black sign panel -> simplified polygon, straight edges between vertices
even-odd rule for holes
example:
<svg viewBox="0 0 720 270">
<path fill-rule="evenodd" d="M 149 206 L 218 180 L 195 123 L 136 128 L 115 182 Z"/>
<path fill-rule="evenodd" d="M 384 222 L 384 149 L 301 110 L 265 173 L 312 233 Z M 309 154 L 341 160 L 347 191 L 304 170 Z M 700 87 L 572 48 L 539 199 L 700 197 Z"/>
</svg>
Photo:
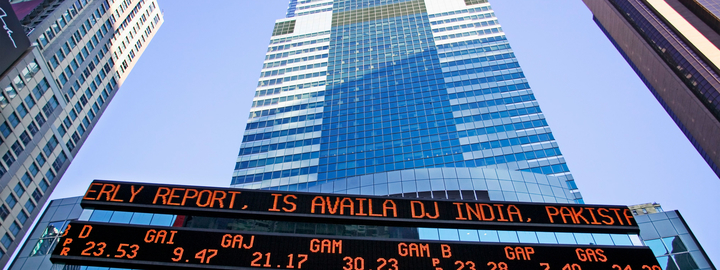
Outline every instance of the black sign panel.
<svg viewBox="0 0 720 270">
<path fill-rule="evenodd" d="M 384 225 L 393 226 L 457 228 L 519 230 L 601 232 L 616 233 L 637 233 L 639 229 L 629 209 L 624 206 L 581 205 L 571 204 L 548 204 L 505 202 L 489 202 L 413 199 L 373 196 L 363 196 L 251 190 L 241 189 L 168 185 L 94 180 L 80 203 L 85 208 L 175 214 L 181 215 L 224 216 L 236 218 L 252 218 L 310 222 Z"/>
<path fill-rule="evenodd" d="M 239 232 L 197 230 L 183 228 L 119 225 L 111 225 L 106 223 L 72 222 L 56 246 L 51 258 L 52 262 L 78 265 L 160 269 L 165 268 L 230 269 L 250 269 L 267 268 L 271 269 L 356 270 L 372 269 L 383 270 L 411 269 L 416 270 L 472 270 L 476 269 L 499 270 L 546 270 L 550 269 L 565 270 L 615 269 L 624 270 L 661 270 L 650 249 L 645 247 L 587 246 L 468 243 L 408 240 L 377 240 L 327 237 L 323 236 L 310 237 L 306 236 Z"/>
<path fill-rule="evenodd" d="M 22 26 L 18 20 L 8 0 L 0 0 L 0 24 L 3 26 L 0 29 L 0 74 L 4 73 L 25 51 L 30 45 L 29 39 L 27 37 Z"/>
</svg>

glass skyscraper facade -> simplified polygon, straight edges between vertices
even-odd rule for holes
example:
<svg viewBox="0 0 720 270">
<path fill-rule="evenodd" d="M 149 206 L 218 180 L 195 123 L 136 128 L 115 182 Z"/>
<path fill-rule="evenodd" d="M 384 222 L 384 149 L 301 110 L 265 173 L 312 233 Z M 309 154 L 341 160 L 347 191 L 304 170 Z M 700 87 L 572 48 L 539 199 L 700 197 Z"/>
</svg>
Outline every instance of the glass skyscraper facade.
<svg viewBox="0 0 720 270">
<path fill-rule="evenodd" d="M 559 148 L 517 60 L 489 3 L 483 0 L 291 0 L 286 18 L 277 20 L 262 69 L 232 180 L 233 187 L 411 197 L 577 203 L 583 202 Z"/>
</svg>

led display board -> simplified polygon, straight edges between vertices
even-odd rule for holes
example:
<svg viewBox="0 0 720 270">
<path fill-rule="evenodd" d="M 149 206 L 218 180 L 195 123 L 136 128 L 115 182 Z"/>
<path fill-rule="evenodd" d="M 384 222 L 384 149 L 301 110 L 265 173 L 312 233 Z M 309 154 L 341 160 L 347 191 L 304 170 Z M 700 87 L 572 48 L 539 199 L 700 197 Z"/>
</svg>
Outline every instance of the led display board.
<svg viewBox="0 0 720 270">
<path fill-rule="evenodd" d="M 364 196 L 252 190 L 226 188 L 168 185 L 94 180 L 81 201 L 83 208 L 190 215 L 283 220 L 291 221 L 398 226 L 514 230 L 595 232 L 616 233 L 637 233 L 639 230 L 630 210 L 624 206 L 522 203 L 518 202 L 492 202 L 415 199 L 374 196 Z"/>
<path fill-rule="evenodd" d="M 26 50 L 30 45 L 29 39 L 27 37 L 22 26 L 17 17 L 8 0 L 0 0 L 0 24 L 2 24 L 0 31 L 0 74 L 4 73 Z"/>
<path fill-rule="evenodd" d="M 71 222 L 52 254 L 51 262 L 64 264 L 153 269 L 177 269 L 182 268 L 205 269 L 253 269 L 372 270 L 532 270 L 588 270 L 592 269 L 615 270 L 661 270 L 651 250 L 646 247 L 597 246 L 479 243 L 388 239 L 348 238 L 314 235 L 271 234 L 248 232 L 218 231 L 168 227 L 122 225 L 88 222 Z"/>
</svg>

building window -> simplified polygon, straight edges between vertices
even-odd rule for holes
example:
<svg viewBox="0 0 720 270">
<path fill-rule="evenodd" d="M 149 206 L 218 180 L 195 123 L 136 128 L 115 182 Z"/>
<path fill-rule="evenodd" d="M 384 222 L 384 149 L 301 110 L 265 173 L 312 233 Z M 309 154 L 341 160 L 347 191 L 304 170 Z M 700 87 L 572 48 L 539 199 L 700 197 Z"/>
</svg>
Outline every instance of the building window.
<svg viewBox="0 0 720 270">
<path fill-rule="evenodd" d="M 10 152 L 11 151 L 7 151 L 3 157 L 2 158 L 6 165 L 9 167 L 14 163 L 16 159 L 15 158 Z"/>
<path fill-rule="evenodd" d="M 20 122 L 20 120 L 18 116 L 13 112 L 8 116 L 8 120 L 12 126 L 13 127 L 17 127 L 17 126 Z"/>
<path fill-rule="evenodd" d="M 54 135 L 48 140 L 48 141 L 46 145 L 43 148 L 44 155 L 49 157 L 57 146 L 58 145 L 58 141 Z"/>
<path fill-rule="evenodd" d="M 65 55 L 63 51 L 61 50 L 63 49 L 58 49 L 58 50 L 55 55 L 56 56 L 58 61 L 61 62 L 65 59 Z"/>
<path fill-rule="evenodd" d="M 45 32 L 45 35 L 49 38 L 47 39 L 52 40 L 55 36 L 55 35 L 49 27 Z"/>
<path fill-rule="evenodd" d="M 24 118 L 28 113 L 28 111 L 23 103 L 21 103 L 16 107 L 16 111 L 20 114 L 20 118 Z"/>
<path fill-rule="evenodd" d="M 36 104 L 34 99 L 33 99 L 31 95 L 29 95 L 24 99 L 26 103 L 27 103 L 29 108 L 33 108 L 35 105 Z"/>
<path fill-rule="evenodd" d="M 665 269 L 699 269 L 696 263 L 690 255 L 686 246 L 679 236 L 666 237 L 665 238 L 648 240 L 643 242 L 650 248 L 660 264 Z"/>
<path fill-rule="evenodd" d="M 0 204 L 0 219 L 4 220 L 4 219 L 8 217 L 10 213 L 10 211 L 6 205 L 2 204 Z"/>
<path fill-rule="evenodd" d="M 5 92 L 8 94 L 9 98 L 9 99 L 13 99 L 16 95 L 17 97 L 17 91 L 13 88 L 11 84 L 7 87 L 5 88 Z"/>
<path fill-rule="evenodd" d="M 11 222 L 11 223 L 8 229 L 13 236 L 17 236 L 17 235 L 20 231 L 21 227 L 15 222 Z"/>
<path fill-rule="evenodd" d="M 29 217 L 28 216 L 24 211 L 20 211 L 18 214 L 17 218 L 20 222 L 21 224 L 25 224 Z"/>
<path fill-rule="evenodd" d="M 31 135 L 33 135 L 33 136 L 39 132 L 39 130 L 37 126 L 34 122 L 30 122 L 27 128 L 29 132 L 30 130 Z"/>
<path fill-rule="evenodd" d="M 0 108 L 4 108 L 9 104 L 9 100 L 5 95 L 4 93 L 0 93 Z"/>
<path fill-rule="evenodd" d="M 38 113 L 35 117 L 35 119 L 39 126 L 42 126 L 46 121 L 44 117 L 41 113 Z"/>
<path fill-rule="evenodd" d="M 79 100 L 74 106 L 75 110 L 79 113 L 82 113 L 83 107 L 81 106 L 83 106 Z"/>
<path fill-rule="evenodd" d="M 67 158 L 66 154 L 62 151 L 61 151 L 56 159 L 53 163 L 52 166 L 56 171 L 60 171 L 60 170 L 67 159 Z"/>
<path fill-rule="evenodd" d="M 8 84 L 4 89 L 6 93 L 10 94 L 11 93 L 17 93 L 13 85 L 12 84 Z"/>
<path fill-rule="evenodd" d="M 22 183 L 27 187 L 28 186 L 32 183 L 32 179 L 30 175 L 26 172 L 26 174 L 25 172 L 21 178 Z"/>
<path fill-rule="evenodd" d="M 56 98 L 57 97 L 52 96 L 48 101 L 48 102 L 42 109 L 45 114 L 45 115 L 50 116 L 57 107 L 59 104 Z"/>
<path fill-rule="evenodd" d="M 61 28 L 60 27 L 57 23 L 58 22 L 56 22 L 52 24 L 50 28 L 54 30 L 53 31 L 57 34 L 59 34 L 61 32 Z"/>
<path fill-rule="evenodd" d="M 64 125 L 68 128 L 70 128 L 72 126 L 72 122 L 69 117 L 66 117 L 63 121 Z M 73 110 L 71 110 L 71 115 L 73 114 Z"/>
<path fill-rule="evenodd" d="M 48 40 L 47 39 L 45 36 L 46 35 L 40 35 L 40 37 L 38 39 L 38 43 L 42 45 L 40 46 L 44 46 L 48 44 Z"/>
<path fill-rule="evenodd" d="M 39 66 L 35 60 L 31 60 L 33 61 L 29 63 L 27 67 L 23 69 L 21 73 L 23 74 L 23 76 L 27 82 L 28 81 L 30 80 L 35 76 L 33 75 L 37 74 L 40 70 Z"/>
<path fill-rule="evenodd" d="M 26 208 L 28 212 L 32 213 L 36 207 L 32 200 L 27 200 L 25 204 L 25 210 Z"/>
<path fill-rule="evenodd" d="M 12 144 L 11 148 L 17 157 L 18 156 L 22 153 L 22 152 L 24 149 L 22 145 L 21 145 L 19 141 L 17 141 Z"/>
<path fill-rule="evenodd" d="M 60 125 L 57 129 L 57 130 L 61 137 L 63 137 L 67 132 L 64 126 Z"/>
<path fill-rule="evenodd" d="M 79 143 L 80 137 L 78 133 L 79 132 L 74 132 L 71 137 L 72 137 L 72 138 L 75 143 Z"/>
<path fill-rule="evenodd" d="M 38 174 L 39 170 L 36 164 L 35 163 L 31 163 L 31 164 L 28 169 L 30 173 L 34 176 L 36 176 Z"/>
<path fill-rule="evenodd" d="M 58 67 L 56 66 L 59 66 L 59 62 L 55 56 L 51 56 L 48 61 L 49 65 L 50 66 L 54 69 Z"/>
<path fill-rule="evenodd" d="M 65 69 L 65 72 L 63 73 L 67 74 L 68 77 L 72 76 L 74 73 L 71 66 L 67 66 Z"/>
<path fill-rule="evenodd" d="M 6 233 L 0 240 L 0 242 L 6 249 L 9 248 L 13 241 L 11 237 Z"/>
<path fill-rule="evenodd" d="M 5 201 L 8 205 L 10 209 L 14 208 L 14 207 L 17 203 L 17 199 L 12 194 L 8 194 L 8 195 Z"/>
<path fill-rule="evenodd" d="M 36 158 L 36 160 L 38 163 L 41 168 L 46 162 L 46 159 L 43 157 L 41 153 L 39 153 Z"/>
<path fill-rule="evenodd" d="M 72 35 L 68 40 L 68 44 L 71 49 L 76 47 L 77 45 L 76 41 L 74 39 Z"/>
<path fill-rule="evenodd" d="M 38 202 L 41 200 L 43 195 L 42 192 L 39 191 L 41 190 L 35 189 L 32 194 L 33 199 Z"/>
<path fill-rule="evenodd" d="M 45 180 L 41 180 L 38 184 L 38 185 L 41 189 L 41 190 L 45 191 L 47 190 L 49 186 L 47 182 Z"/>
<path fill-rule="evenodd" d="M 49 254 L 53 250 L 58 238 L 61 236 L 67 224 L 67 221 L 58 221 L 49 223 L 48 225 L 30 254 L 30 256 L 41 256 Z"/>
<path fill-rule="evenodd" d="M 49 182 L 50 180 L 50 182 L 54 181 L 55 177 L 56 177 L 55 173 L 51 170 L 48 170 L 45 175 Z"/>
<path fill-rule="evenodd" d="M 18 197 L 22 197 L 22 196 L 25 192 L 25 188 L 19 183 L 17 183 L 13 190 L 14 190 Z"/>
<path fill-rule="evenodd" d="M 72 90 L 67 93 L 71 96 L 69 97 L 74 97 L 76 91 L 80 89 L 80 83 L 76 80 L 73 85 L 74 86 L 69 89 Z"/>
<path fill-rule="evenodd" d="M 25 146 L 31 141 L 31 137 L 28 135 L 26 131 L 23 131 L 20 135 L 19 137 L 22 142 Z"/>
<path fill-rule="evenodd" d="M 6 139 L 12 132 L 12 130 L 8 124 L 7 126 L 7 122 L 2 122 L 4 123 L 0 124 L 0 132 Z"/>
<path fill-rule="evenodd" d="M 18 75 L 12 81 L 16 88 L 16 89 L 20 90 L 25 87 L 25 82 L 21 79 L 20 75 Z"/>
</svg>

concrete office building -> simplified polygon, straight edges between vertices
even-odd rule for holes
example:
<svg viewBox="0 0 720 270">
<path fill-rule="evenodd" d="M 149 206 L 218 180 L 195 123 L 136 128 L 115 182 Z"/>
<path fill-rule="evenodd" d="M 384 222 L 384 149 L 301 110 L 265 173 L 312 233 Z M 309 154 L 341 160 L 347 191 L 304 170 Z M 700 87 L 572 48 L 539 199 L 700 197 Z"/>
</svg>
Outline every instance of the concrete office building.
<svg viewBox="0 0 720 270">
<path fill-rule="evenodd" d="M 715 0 L 583 0 L 594 16 L 596 22 L 635 71 L 716 174 L 720 177 L 720 97 L 720 68 L 720 2 Z"/>
<path fill-rule="evenodd" d="M 276 21 L 253 101 L 231 185 L 235 187 L 411 197 L 546 202 L 582 203 L 582 198 L 541 110 L 489 3 L 485 0 L 461 0 L 319 1 L 291 0 L 286 17 Z"/>
<path fill-rule="evenodd" d="M 17 52 L 17 56 L 4 66 L 0 78 L 0 109 L 2 113 L 0 120 L 0 200 L 0 221 L 0 264 L 5 264 L 32 222 L 89 134 L 163 21 L 162 14 L 155 0 L 86 0 L 70 1 L 54 0 L 10 1 L 5 0 L 1 3 L 4 11 L 13 11 L 17 18 L 11 36 L 14 40 L 30 40 L 25 48 L 5 46 L 10 39 L 5 35 L 0 35 L 3 57 Z"/>
<path fill-rule="evenodd" d="M 646 204 L 634 205 L 630 207 L 640 228 L 640 235 L 644 243 L 651 248 L 661 266 L 665 270 L 682 270 L 691 269 L 712 270 L 716 269 L 678 210 L 665 212 L 659 204 L 655 203 L 648 203 Z"/>
</svg>

